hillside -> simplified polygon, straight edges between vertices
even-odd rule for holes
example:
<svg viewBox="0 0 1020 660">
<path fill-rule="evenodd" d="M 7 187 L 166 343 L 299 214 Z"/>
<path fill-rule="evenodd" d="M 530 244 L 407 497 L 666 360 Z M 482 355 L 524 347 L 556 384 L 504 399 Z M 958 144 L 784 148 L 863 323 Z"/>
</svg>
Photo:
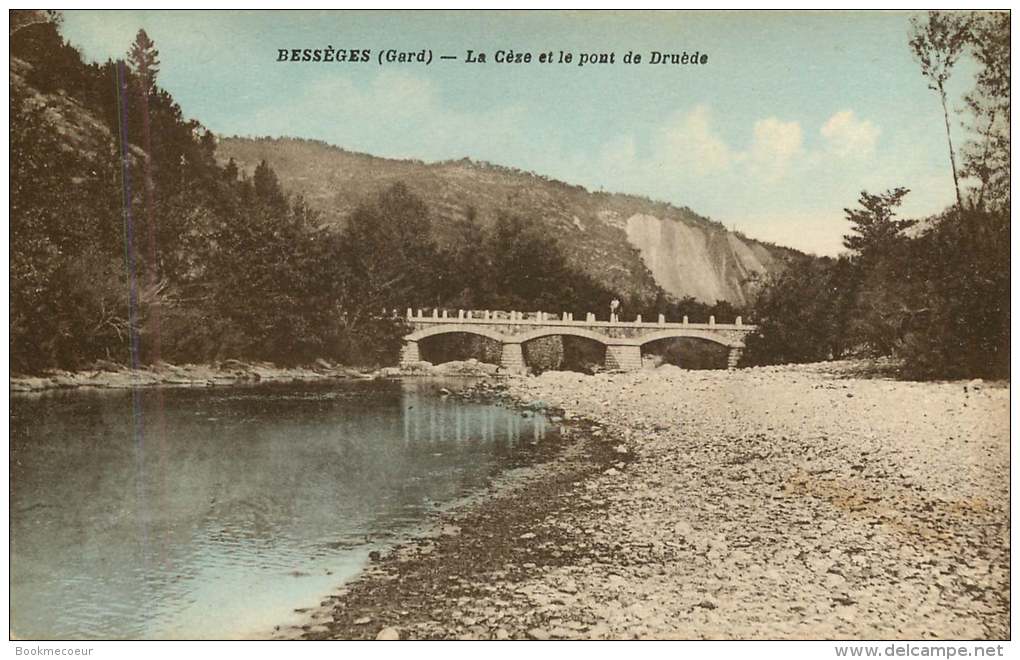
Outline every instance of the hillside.
<svg viewBox="0 0 1020 660">
<path fill-rule="evenodd" d="M 232 157 L 249 176 L 260 161 L 266 160 L 277 173 L 286 189 L 299 193 L 332 224 L 342 224 L 359 203 L 400 180 L 429 205 L 440 242 L 450 222 L 474 209 L 480 222 L 491 223 L 501 209 L 541 218 L 560 241 L 572 263 L 610 287 L 630 295 L 653 296 L 656 284 L 677 297 L 691 296 L 709 304 L 722 299 L 738 305 L 748 301 L 748 277 L 780 270 L 785 258 L 797 252 L 745 238 L 687 209 L 628 195 L 595 192 L 525 172 L 464 159 L 430 164 L 419 161 L 387 159 L 351 152 L 314 140 L 230 137 L 219 140 L 216 157 L 223 163 Z"/>
</svg>

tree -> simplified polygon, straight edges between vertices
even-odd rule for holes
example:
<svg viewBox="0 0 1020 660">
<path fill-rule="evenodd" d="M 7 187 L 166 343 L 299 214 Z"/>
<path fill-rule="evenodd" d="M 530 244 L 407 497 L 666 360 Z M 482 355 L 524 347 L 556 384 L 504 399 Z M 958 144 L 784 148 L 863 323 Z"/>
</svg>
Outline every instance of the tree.
<svg viewBox="0 0 1020 660">
<path fill-rule="evenodd" d="M 858 200 L 859 208 L 844 208 L 852 233 L 844 236 L 844 245 L 852 251 L 850 264 L 851 268 L 844 286 L 853 301 L 853 312 L 845 328 L 850 342 L 876 353 L 885 355 L 893 351 L 904 331 L 905 325 L 918 313 L 909 289 L 914 273 L 904 259 L 908 239 L 903 231 L 916 224 L 916 220 L 896 218 L 896 210 L 909 190 L 899 187 L 877 195 L 862 191 Z"/>
<path fill-rule="evenodd" d="M 352 301 L 352 309 L 367 310 L 377 313 L 384 308 L 401 308 L 415 302 L 433 302 L 435 297 L 428 274 L 435 261 L 435 248 L 431 235 L 431 217 L 425 204 L 402 183 L 396 183 L 378 195 L 372 202 L 359 206 L 353 213 L 343 234 L 343 260 L 351 267 L 353 279 L 349 284 L 349 291 L 357 302 Z"/>
<path fill-rule="evenodd" d="M 156 91 L 155 82 L 159 64 L 158 53 L 153 42 L 141 28 L 128 52 L 128 59 L 134 72 L 135 94 L 141 119 L 142 129 L 141 145 L 145 152 L 142 161 L 142 180 L 144 195 L 144 223 L 147 247 L 144 263 L 147 275 L 147 286 L 151 289 L 163 288 L 160 273 L 160 255 L 157 250 L 159 227 L 159 217 L 157 213 L 155 170 L 153 163 L 155 149 L 152 141 L 153 129 L 152 113 L 150 109 L 150 98 Z M 150 341 L 145 345 L 146 357 L 152 361 L 159 361 L 161 357 L 161 328 L 159 298 L 153 298 L 154 305 L 149 314 L 150 322 L 147 333 Z"/>
<path fill-rule="evenodd" d="M 928 87 L 937 93 L 943 110 L 952 172 L 956 194 L 958 208 L 962 210 L 962 200 L 958 177 L 955 154 L 952 142 L 945 84 L 951 75 L 952 69 L 963 52 L 970 38 L 968 17 L 960 14 L 934 11 L 928 11 L 927 22 L 922 22 L 916 18 L 911 19 L 912 33 L 909 44 L 921 67 L 922 73 L 928 80 Z"/>
<path fill-rule="evenodd" d="M 253 173 L 252 182 L 256 198 L 264 204 L 272 211 L 280 215 L 287 214 L 289 202 L 283 190 L 275 173 L 264 159 L 256 167 Z"/>
<path fill-rule="evenodd" d="M 59 30 L 63 18 L 60 13 L 48 10 L 13 10 L 10 17 L 10 55 L 28 63 L 32 66 L 25 78 L 42 92 L 53 92 L 61 89 L 71 93 L 80 93 L 85 86 L 80 74 L 81 56 L 77 49 L 63 39 Z M 12 75 L 16 69 L 12 68 Z"/>
<path fill-rule="evenodd" d="M 862 208 L 856 209 L 844 208 L 847 219 L 851 224 L 851 234 L 844 235 L 843 245 L 853 251 L 861 258 L 865 260 L 886 249 L 895 241 L 903 237 L 902 232 L 917 222 L 914 220 L 896 219 L 895 209 L 901 204 L 904 196 L 910 192 L 907 188 L 898 187 L 877 195 L 862 190 L 858 202 Z"/>
<path fill-rule="evenodd" d="M 88 359 L 123 355 L 127 311 L 119 230 L 119 168 L 111 143 L 91 154 L 65 148 L 60 129 L 46 116 L 45 109 L 25 98 L 18 89 L 12 89 L 10 143 L 10 328 L 9 345 L 12 367 L 30 372 L 53 366 L 73 367 Z"/>
<path fill-rule="evenodd" d="M 980 182 L 974 198 L 975 207 L 982 210 L 987 204 L 996 209 L 1007 208 L 1010 195 L 1010 17 L 1008 12 L 976 12 L 972 15 L 969 46 L 974 58 L 982 66 L 976 77 L 974 89 L 964 97 L 970 117 L 965 125 L 974 137 L 966 142 L 961 150 L 963 163 L 962 174 Z"/>
<path fill-rule="evenodd" d="M 484 230 L 477 220 L 477 210 L 473 207 L 469 207 L 465 215 L 457 218 L 451 223 L 452 241 L 441 251 L 440 260 L 446 266 L 439 273 L 443 299 L 448 304 L 459 308 L 470 309 L 482 306 L 490 290 L 491 268 L 486 247 L 486 238 Z"/>
<path fill-rule="evenodd" d="M 55 28 L 59 28 L 62 24 L 64 19 L 63 14 L 57 10 L 32 10 L 12 9 L 9 13 L 9 34 L 12 36 L 21 30 L 33 25 L 44 24 L 52 24 Z"/>
<path fill-rule="evenodd" d="M 835 260 L 826 258 L 800 257 L 792 259 L 783 271 L 769 278 L 756 299 L 751 314 L 758 327 L 755 333 L 748 337 L 744 361 L 750 364 L 764 364 L 817 361 L 841 357 L 846 350 L 846 311 L 850 304 L 848 278 L 850 270 L 846 258 Z"/>
<path fill-rule="evenodd" d="M 494 227 L 489 246 L 492 261 L 494 301 L 492 307 L 508 309 L 554 309 L 561 306 L 573 307 L 577 297 L 573 288 L 564 255 L 554 236 L 544 229 L 539 221 L 510 212 L 500 212 Z"/>
<path fill-rule="evenodd" d="M 916 280 L 912 298 L 922 313 L 916 315 L 905 329 L 896 351 L 904 360 L 905 371 L 910 376 L 923 378 L 1008 377 L 1010 348 L 1010 225 L 1008 209 L 992 212 L 969 209 L 962 214 L 946 212 L 933 219 L 931 229 L 909 244 L 911 253 L 905 259 Z"/>
<path fill-rule="evenodd" d="M 140 88 L 146 93 L 150 92 L 155 86 L 156 78 L 159 72 L 159 52 L 143 28 L 139 30 L 128 54 L 128 59 L 133 71 L 138 76 Z"/>
</svg>

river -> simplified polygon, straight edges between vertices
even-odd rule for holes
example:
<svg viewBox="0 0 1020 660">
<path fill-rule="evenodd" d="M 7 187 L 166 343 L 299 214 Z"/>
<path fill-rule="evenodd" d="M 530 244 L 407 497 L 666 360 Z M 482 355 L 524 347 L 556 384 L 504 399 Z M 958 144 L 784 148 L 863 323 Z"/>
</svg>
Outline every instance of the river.
<svg viewBox="0 0 1020 660">
<path fill-rule="evenodd" d="M 270 635 L 275 626 L 299 623 L 299 609 L 312 606 L 365 565 L 370 554 L 423 529 L 442 509 L 485 487 L 496 473 L 532 460 L 550 428 L 544 417 L 445 396 L 440 388 L 452 384 L 434 381 L 360 381 L 335 384 L 273 384 L 211 389 L 149 389 L 130 391 L 69 391 L 11 397 L 10 435 L 11 635 L 23 639 L 91 639 L 240 638 Z"/>
</svg>

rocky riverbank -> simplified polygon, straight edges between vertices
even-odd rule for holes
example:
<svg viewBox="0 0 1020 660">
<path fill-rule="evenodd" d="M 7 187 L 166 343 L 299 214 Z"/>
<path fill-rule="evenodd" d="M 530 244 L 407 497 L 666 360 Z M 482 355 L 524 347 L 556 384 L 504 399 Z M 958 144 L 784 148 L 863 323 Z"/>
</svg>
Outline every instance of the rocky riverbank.
<svg viewBox="0 0 1020 660">
<path fill-rule="evenodd" d="M 39 375 L 10 375 L 9 382 L 11 392 L 35 392 L 57 389 L 88 388 L 121 389 L 158 386 L 189 387 L 200 387 L 269 382 L 318 381 L 351 378 L 376 378 L 418 376 L 453 376 L 482 377 L 495 374 L 499 367 L 474 360 L 450 362 L 438 365 L 422 362 L 403 368 L 359 369 L 321 360 L 305 367 L 282 367 L 266 362 L 247 362 L 231 359 L 209 364 L 191 364 L 177 365 L 165 363 L 132 369 L 116 363 L 103 361 L 81 371 L 51 370 Z"/>
<path fill-rule="evenodd" d="M 489 498 L 447 518 L 444 534 L 399 546 L 322 605 L 305 628 L 280 634 L 310 638 L 533 638 L 661 638 L 980 639 L 1009 637 L 1009 384 L 977 382 L 917 383 L 859 377 L 867 364 L 831 363 L 793 367 L 697 372 L 668 368 L 624 374 L 553 373 L 507 381 L 507 395 L 565 418 L 576 441 L 555 460 Z"/>
<path fill-rule="evenodd" d="M 245 362 L 237 360 L 226 360 L 212 364 L 192 364 L 176 365 L 164 363 L 133 369 L 111 362 L 101 362 L 88 369 L 77 371 L 52 370 L 35 376 L 11 375 L 9 382 L 12 392 L 26 392 L 87 387 L 92 388 L 118 389 L 157 386 L 216 386 L 267 381 L 311 381 L 365 376 L 357 370 L 321 360 L 308 367 L 280 367 L 266 362 Z"/>
</svg>

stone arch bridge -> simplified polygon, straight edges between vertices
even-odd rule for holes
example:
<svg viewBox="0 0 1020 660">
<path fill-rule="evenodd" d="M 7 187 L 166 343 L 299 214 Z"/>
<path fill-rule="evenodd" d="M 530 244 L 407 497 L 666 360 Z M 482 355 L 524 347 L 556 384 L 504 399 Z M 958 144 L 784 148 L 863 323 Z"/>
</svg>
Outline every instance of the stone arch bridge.
<svg viewBox="0 0 1020 660">
<path fill-rule="evenodd" d="M 587 338 L 606 346 L 606 367 L 610 369 L 635 370 L 642 367 L 641 346 L 654 341 L 675 338 L 697 338 L 717 343 L 728 348 L 728 368 L 735 368 L 743 351 L 746 335 L 755 330 L 755 326 L 743 324 L 739 316 L 734 324 L 717 324 L 712 316 L 707 323 L 689 323 L 686 316 L 679 322 L 668 323 L 661 314 L 655 322 L 643 321 L 640 315 L 633 321 L 623 321 L 614 315 L 607 321 L 599 321 L 589 312 L 584 320 L 574 320 L 571 313 L 555 315 L 542 312 L 458 311 L 455 318 L 445 311 L 433 310 L 431 315 L 424 315 L 421 310 L 407 309 L 406 321 L 414 330 L 404 337 L 400 362 L 402 366 L 420 361 L 419 342 L 430 337 L 446 334 L 463 333 L 487 337 L 502 345 L 501 366 L 511 373 L 523 373 L 525 369 L 522 345 L 530 340 L 553 336 L 571 336 Z"/>
</svg>

